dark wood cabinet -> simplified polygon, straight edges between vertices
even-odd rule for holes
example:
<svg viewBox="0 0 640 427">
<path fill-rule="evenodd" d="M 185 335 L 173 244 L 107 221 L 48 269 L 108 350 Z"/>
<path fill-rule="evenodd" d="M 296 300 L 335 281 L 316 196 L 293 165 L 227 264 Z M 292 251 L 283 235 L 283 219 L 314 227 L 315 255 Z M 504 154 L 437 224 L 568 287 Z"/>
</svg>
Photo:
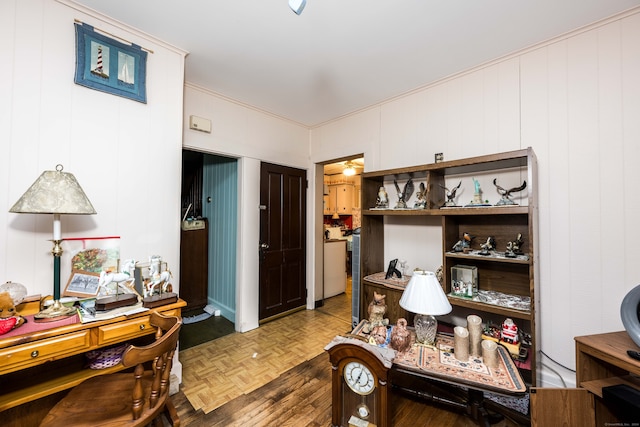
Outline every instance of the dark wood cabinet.
<svg viewBox="0 0 640 427">
<path fill-rule="evenodd" d="M 430 164 L 363 173 L 362 178 L 361 273 L 362 283 L 360 318 L 367 318 L 367 307 L 372 297 L 373 290 L 387 295 L 387 316 L 391 322 L 406 314 L 397 304 L 403 291 L 379 286 L 366 281 L 367 276 L 384 271 L 393 254 L 385 254 L 385 221 L 390 219 L 395 224 L 407 223 L 415 226 L 417 218 L 437 217 L 441 218 L 442 241 L 434 244 L 441 245 L 443 278 L 443 287 L 454 310 L 453 314 L 464 319 L 468 313 L 477 313 L 486 321 L 500 325 L 505 318 L 511 318 L 527 333 L 528 359 L 518 366 L 524 379 L 535 385 L 538 360 L 538 329 L 536 299 L 537 287 L 537 200 L 536 196 L 537 174 L 537 162 L 533 150 L 529 148 L 520 150 Z M 495 177 L 502 184 L 509 182 L 519 186 L 525 180 L 527 185 L 518 204 L 508 206 L 484 205 L 467 206 L 463 200 L 457 200 L 460 206 L 441 208 L 446 200 L 446 184 L 452 187 L 463 181 L 462 195 L 468 202 L 473 194 L 472 179 L 481 177 L 485 183 L 483 202 L 488 198 L 500 200 L 493 186 Z M 487 303 L 482 300 L 452 296 L 451 268 L 457 265 L 475 267 L 477 272 L 478 288 L 515 299 L 530 300 L 529 307 L 525 309 Z M 425 186 L 426 209 L 374 209 L 379 187 L 393 188 L 395 180 L 402 186 L 411 178 L 416 189 L 422 182 Z M 521 250 L 525 254 L 516 258 L 477 255 L 479 248 L 490 236 L 495 239 L 497 251 L 505 251 L 506 244 L 514 241 L 518 235 L 522 236 Z M 470 252 L 453 252 L 452 248 L 465 232 L 477 237 L 472 243 Z M 387 235 L 386 239 L 393 240 L 394 235 Z M 390 206 L 395 204 L 392 196 Z"/>
<path fill-rule="evenodd" d="M 209 228 L 207 218 L 196 221 L 203 221 L 203 226 L 190 228 L 183 226 L 181 233 L 180 258 L 180 287 L 179 292 L 181 299 L 185 300 L 187 304 L 185 311 L 193 310 L 201 308 L 207 305 L 208 301 L 208 238 Z"/>
</svg>

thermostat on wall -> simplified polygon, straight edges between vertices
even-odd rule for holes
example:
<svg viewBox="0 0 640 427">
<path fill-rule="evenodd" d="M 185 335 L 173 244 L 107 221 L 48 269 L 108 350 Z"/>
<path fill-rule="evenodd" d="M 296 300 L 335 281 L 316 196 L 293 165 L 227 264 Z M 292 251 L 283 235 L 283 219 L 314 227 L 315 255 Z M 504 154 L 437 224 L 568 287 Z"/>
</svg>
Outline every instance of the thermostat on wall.
<svg viewBox="0 0 640 427">
<path fill-rule="evenodd" d="M 208 133 L 211 133 L 211 120 L 192 115 L 190 116 L 189 125 L 190 129 L 196 130 Z"/>
</svg>

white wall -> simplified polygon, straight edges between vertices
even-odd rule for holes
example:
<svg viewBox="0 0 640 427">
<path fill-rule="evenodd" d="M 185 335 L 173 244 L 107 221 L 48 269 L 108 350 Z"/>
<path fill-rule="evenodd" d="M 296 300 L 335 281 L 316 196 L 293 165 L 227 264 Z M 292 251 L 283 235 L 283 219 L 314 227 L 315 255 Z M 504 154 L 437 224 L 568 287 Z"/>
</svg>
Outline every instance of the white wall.
<svg viewBox="0 0 640 427">
<path fill-rule="evenodd" d="M 258 327 L 259 266 L 258 259 L 259 237 L 259 207 L 260 165 L 262 161 L 306 170 L 311 189 L 314 169 L 310 168 L 308 143 L 309 131 L 306 127 L 266 113 L 226 98 L 203 88 L 188 84 L 185 88 L 184 123 L 184 148 L 214 154 L 237 158 L 240 162 L 239 179 L 238 256 L 236 292 L 236 310 L 235 329 L 244 332 Z M 189 129 L 188 123 L 191 115 L 207 118 L 213 122 L 211 134 Z M 307 261 L 307 283 L 313 283 L 313 262 Z M 313 259 L 312 239 L 308 238 L 308 260 Z M 314 292 L 308 292 L 307 307 L 313 308 Z M 307 235 L 312 236 L 313 221 L 308 219 Z M 312 191 L 307 190 L 308 201 L 313 197 Z"/>
<path fill-rule="evenodd" d="M 407 95 L 313 129 L 311 133 L 311 162 L 318 162 L 364 151 L 366 171 L 432 163 L 436 152 L 443 152 L 446 160 L 532 147 L 538 158 L 540 309 L 542 351 L 561 365 L 575 369 L 574 336 L 618 330 L 623 328 L 619 315 L 619 306 L 625 294 L 640 282 L 640 272 L 635 265 L 640 257 L 640 249 L 634 236 L 640 214 L 640 200 L 635 194 L 640 178 L 640 169 L 635 164 L 640 156 L 640 54 L 640 8 L 625 14 L 447 79 Z M 404 226 L 388 221 L 385 230 L 385 261 L 405 253 L 410 264 L 434 269 L 441 265 L 439 226 Z M 543 356 L 542 385 L 575 385 L 575 375 Z M 437 247 L 418 251 L 432 237 Z"/>
<path fill-rule="evenodd" d="M 121 236 L 121 258 L 147 259 L 150 254 L 161 254 L 173 272 L 176 288 L 179 275 L 179 255 L 180 187 L 184 56 L 185 52 L 66 1 L 42 0 L 3 0 L 0 4 L 0 158 L 0 272 L 0 283 L 9 280 L 25 284 L 30 294 L 52 294 L 52 215 L 8 214 L 9 209 L 44 170 L 54 170 L 58 163 L 75 175 L 97 211 L 95 216 L 62 216 L 62 237 Z M 74 18 L 153 51 L 147 58 L 147 104 L 74 85 L 75 50 Z M 64 286 L 71 272 L 63 270 L 61 279 Z"/>
</svg>

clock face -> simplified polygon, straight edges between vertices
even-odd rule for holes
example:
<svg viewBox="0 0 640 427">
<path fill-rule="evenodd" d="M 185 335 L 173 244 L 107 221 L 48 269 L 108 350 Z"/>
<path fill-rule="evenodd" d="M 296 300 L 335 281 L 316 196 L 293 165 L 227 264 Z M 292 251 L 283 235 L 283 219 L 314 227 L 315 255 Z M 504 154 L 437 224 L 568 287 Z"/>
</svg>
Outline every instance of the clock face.
<svg viewBox="0 0 640 427">
<path fill-rule="evenodd" d="M 348 386 L 355 392 L 361 395 L 367 395 L 374 391 L 375 381 L 374 377 L 368 367 L 359 362 L 348 362 L 344 368 L 344 379 Z"/>
</svg>

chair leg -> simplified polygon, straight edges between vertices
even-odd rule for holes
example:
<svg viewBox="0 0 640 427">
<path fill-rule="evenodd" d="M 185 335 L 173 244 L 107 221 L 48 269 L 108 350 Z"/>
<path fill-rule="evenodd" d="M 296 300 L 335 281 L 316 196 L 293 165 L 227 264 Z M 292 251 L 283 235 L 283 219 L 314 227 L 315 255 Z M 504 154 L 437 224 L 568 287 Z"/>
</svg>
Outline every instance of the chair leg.
<svg viewBox="0 0 640 427">
<path fill-rule="evenodd" d="M 174 405 L 169 397 L 165 400 L 164 414 L 167 419 L 173 427 L 180 427 L 180 420 Z"/>
</svg>

